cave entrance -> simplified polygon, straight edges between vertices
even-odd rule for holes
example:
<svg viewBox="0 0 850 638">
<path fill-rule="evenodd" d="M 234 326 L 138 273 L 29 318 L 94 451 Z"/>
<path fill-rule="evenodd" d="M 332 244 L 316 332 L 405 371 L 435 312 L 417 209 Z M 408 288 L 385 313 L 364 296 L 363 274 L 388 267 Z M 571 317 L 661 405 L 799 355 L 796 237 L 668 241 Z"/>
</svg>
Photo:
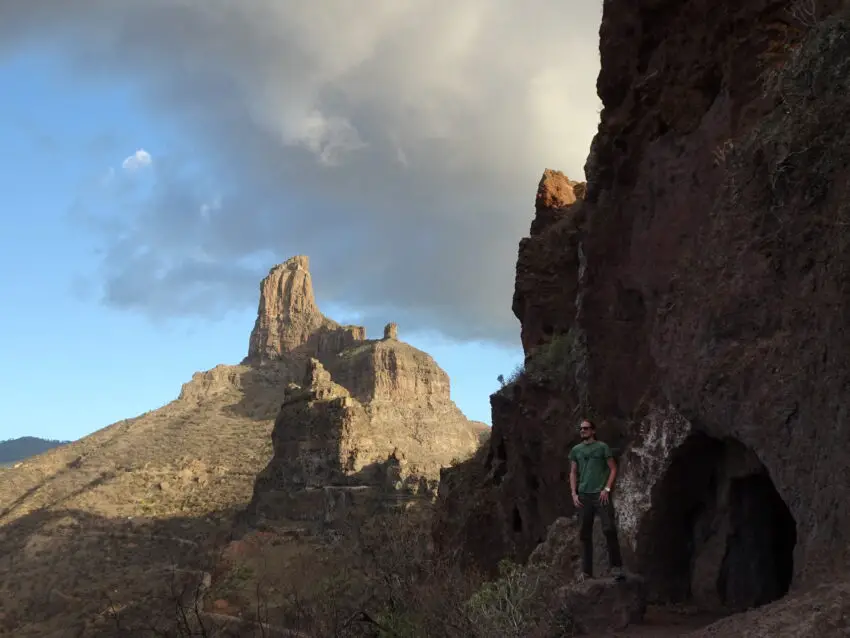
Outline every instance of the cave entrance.
<svg viewBox="0 0 850 638">
<path fill-rule="evenodd" d="M 692 435 L 674 452 L 669 469 L 652 491 L 652 506 L 639 531 L 636 557 L 639 568 L 646 578 L 652 602 L 689 602 L 706 609 L 736 611 L 762 605 L 784 596 L 790 587 L 793 575 L 793 554 L 796 541 L 796 522 L 775 487 L 766 469 L 754 452 L 734 439 L 720 440 L 700 433 Z"/>
</svg>

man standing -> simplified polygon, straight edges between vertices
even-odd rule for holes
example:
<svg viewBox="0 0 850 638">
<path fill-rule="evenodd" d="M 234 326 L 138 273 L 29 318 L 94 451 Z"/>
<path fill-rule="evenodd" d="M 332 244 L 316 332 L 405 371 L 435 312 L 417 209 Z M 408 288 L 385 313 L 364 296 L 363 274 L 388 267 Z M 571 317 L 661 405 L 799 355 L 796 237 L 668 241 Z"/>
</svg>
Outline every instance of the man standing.
<svg viewBox="0 0 850 638">
<path fill-rule="evenodd" d="M 609 553 L 609 561 L 615 580 L 620 581 L 624 579 L 621 554 L 615 522 L 614 508 L 611 499 L 611 490 L 618 470 L 609 445 L 596 439 L 595 426 L 587 419 L 580 424 L 581 442 L 572 448 L 569 457 L 571 462 L 570 473 L 570 483 L 573 502 L 579 514 L 580 526 L 580 538 L 583 546 L 582 559 L 582 567 L 583 577 L 592 577 L 593 563 L 593 526 L 595 514 L 599 514 Z"/>
</svg>

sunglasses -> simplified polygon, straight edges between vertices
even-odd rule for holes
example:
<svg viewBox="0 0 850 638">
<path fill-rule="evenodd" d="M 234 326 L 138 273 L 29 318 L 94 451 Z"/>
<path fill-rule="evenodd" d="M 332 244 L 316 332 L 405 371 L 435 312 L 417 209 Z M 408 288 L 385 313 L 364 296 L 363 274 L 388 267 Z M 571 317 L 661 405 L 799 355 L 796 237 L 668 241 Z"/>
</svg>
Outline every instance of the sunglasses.
<svg viewBox="0 0 850 638">
<path fill-rule="evenodd" d="M 593 429 L 589 426 L 580 426 L 579 430 L 588 430 Z"/>
</svg>

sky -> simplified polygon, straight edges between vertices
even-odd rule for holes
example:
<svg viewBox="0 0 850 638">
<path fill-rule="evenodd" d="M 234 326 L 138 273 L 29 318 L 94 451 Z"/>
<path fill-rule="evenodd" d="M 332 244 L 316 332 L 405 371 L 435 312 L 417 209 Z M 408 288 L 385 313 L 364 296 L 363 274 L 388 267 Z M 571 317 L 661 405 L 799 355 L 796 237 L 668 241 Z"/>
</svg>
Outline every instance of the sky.
<svg viewBox="0 0 850 638">
<path fill-rule="evenodd" d="M 0 439 L 27 435 L 70 440 L 172 401 L 193 372 L 243 359 L 255 316 L 259 281 L 271 266 L 295 254 L 309 254 L 318 303 L 328 317 L 365 324 L 369 336 L 378 337 L 385 322 L 398 321 L 401 338 L 429 352 L 450 375 L 454 400 L 470 418 L 490 422 L 489 396 L 522 360 L 518 322 L 510 311 L 518 241 L 529 231 L 538 180 L 546 167 L 580 180 L 601 105 L 595 93 L 601 1 L 385 0 L 302 2 L 295 0 L 77 0 L 71 13 L 65 0 L 0 4 L 0 270 L 0 353 Z"/>
</svg>

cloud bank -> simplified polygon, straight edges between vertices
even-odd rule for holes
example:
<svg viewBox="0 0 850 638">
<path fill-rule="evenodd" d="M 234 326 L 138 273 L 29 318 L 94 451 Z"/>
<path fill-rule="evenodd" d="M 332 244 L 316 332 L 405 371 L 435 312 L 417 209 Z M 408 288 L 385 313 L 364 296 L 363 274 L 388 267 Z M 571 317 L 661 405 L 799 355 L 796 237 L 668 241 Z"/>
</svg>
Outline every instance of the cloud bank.
<svg viewBox="0 0 850 638">
<path fill-rule="evenodd" d="M 517 342 L 517 326 L 510 309 L 517 241 L 528 232 L 537 181 L 544 168 L 558 168 L 579 179 L 598 118 L 599 101 L 595 94 L 601 1 L 505 0 L 408 1 L 384 0 L 303 2 L 299 0 L 75 0 L 43 0 L 0 4 L 0 54 L 25 46 L 51 47 L 82 80 L 132 83 L 145 105 L 181 134 L 180 144 L 193 154 L 151 159 L 141 151 L 128 159 L 126 168 L 147 166 L 155 175 L 153 190 L 101 226 L 105 250 L 103 282 L 107 302 L 156 316 L 211 315 L 255 302 L 257 280 L 273 263 L 296 253 L 309 254 L 321 299 L 358 311 L 370 326 L 397 319 L 407 329 L 434 329 L 451 338 Z"/>
</svg>

